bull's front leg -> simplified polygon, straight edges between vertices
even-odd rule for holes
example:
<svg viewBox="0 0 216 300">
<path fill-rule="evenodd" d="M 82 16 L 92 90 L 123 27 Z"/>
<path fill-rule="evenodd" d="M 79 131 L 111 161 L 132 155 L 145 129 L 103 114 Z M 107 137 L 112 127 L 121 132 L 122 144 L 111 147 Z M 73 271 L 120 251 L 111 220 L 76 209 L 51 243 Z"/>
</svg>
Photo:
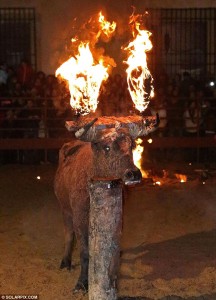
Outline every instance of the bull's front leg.
<svg viewBox="0 0 216 300">
<path fill-rule="evenodd" d="M 85 292 L 85 293 L 88 292 L 88 275 L 89 261 L 89 257 L 88 238 L 88 227 L 87 227 L 79 234 L 80 246 L 80 259 L 81 269 L 79 278 L 76 285 L 74 289 L 74 292 L 77 292 L 81 290 Z"/>
<path fill-rule="evenodd" d="M 71 265 L 72 252 L 75 241 L 75 236 L 73 228 L 73 222 L 72 215 L 69 213 L 65 211 L 63 211 L 63 219 L 64 225 L 65 243 L 65 249 L 63 258 L 60 265 L 60 269 L 67 268 L 68 270 L 72 270 L 71 269 L 72 263 Z"/>
<path fill-rule="evenodd" d="M 89 199 L 90 198 L 85 195 L 82 199 L 82 201 L 77 201 L 76 203 L 76 207 L 74 204 L 74 215 L 73 213 L 74 219 L 74 229 L 76 236 L 79 241 L 80 245 L 80 264 L 81 266 L 80 275 L 78 279 L 77 283 L 74 289 L 74 293 L 80 290 L 86 292 L 88 291 L 88 277 L 89 255 L 89 249 L 88 245 L 89 229 Z"/>
</svg>

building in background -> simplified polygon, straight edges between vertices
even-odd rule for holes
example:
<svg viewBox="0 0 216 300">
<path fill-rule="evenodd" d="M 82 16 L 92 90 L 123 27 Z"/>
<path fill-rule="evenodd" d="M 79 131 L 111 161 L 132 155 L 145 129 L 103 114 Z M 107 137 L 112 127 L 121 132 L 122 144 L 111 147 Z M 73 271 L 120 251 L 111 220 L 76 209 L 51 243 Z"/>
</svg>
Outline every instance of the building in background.
<svg viewBox="0 0 216 300">
<path fill-rule="evenodd" d="M 5 62 L 10 65 L 18 65 L 23 59 L 29 61 L 35 70 L 42 70 L 48 74 L 54 73 L 58 66 L 65 60 L 73 31 L 75 17 L 78 27 L 85 22 L 94 14 L 101 10 L 106 12 L 108 17 L 112 20 L 117 20 L 119 25 L 116 36 L 109 45 L 109 55 L 114 57 L 118 64 L 117 72 L 121 72 L 124 67 L 122 54 L 119 50 L 126 40 L 128 33 L 125 25 L 132 10 L 132 6 L 136 7 L 138 13 L 146 13 L 146 28 L 152 32 L 153 50 L 149 57 L 150 66 L 154 72 L 161 73 L 165 70 L 169 75 L 182 74 L 187 72 L 196 77 L 202 76 L 212 78 L 216 78 L 216 41 L 214 37 L 216 28 L 216 0 L 187 0 L 170 1 L 148 0 L 144 1 L 136 0 L 118 0 L 114 1 L 108 0 L 104 1 L 100 0 L 61 1 L 57 0 L 1 0 L 0 5 L 0 63 Z"/>
</svg>

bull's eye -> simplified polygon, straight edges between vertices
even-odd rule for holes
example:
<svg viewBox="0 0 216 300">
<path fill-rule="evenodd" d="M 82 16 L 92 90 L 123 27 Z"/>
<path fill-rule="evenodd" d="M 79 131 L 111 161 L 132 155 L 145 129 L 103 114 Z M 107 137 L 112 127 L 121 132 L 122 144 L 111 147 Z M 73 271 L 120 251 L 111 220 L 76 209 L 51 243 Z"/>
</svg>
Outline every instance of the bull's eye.
<svg viewBox="0 0 216 300">
<path fill-rule="evenodd" d="M 106 145 L 104 148 L 105 152 L 109 152 L 110 151 L 110 147 Z"/>
</svg>

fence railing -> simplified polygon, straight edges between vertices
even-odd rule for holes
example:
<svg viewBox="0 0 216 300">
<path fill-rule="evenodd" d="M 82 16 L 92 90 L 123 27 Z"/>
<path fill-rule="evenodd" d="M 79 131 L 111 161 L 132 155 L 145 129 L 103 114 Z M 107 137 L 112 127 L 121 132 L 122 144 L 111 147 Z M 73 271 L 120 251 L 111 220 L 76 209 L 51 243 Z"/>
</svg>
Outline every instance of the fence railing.
<svg viewBox="0 0 216 300">
<path fill-rule="evenodd" d="M 58 149 L 66 142 L 73 138 L 72 134 L 68 133 L 65 127 L 65 121 L 74 118 L 74 114 L 70 110 L 64 109 L 61 112 L 49 105 L 51 99 L 43 98 L 35 100 L 38 104 L 37 106 L 28 106 L 23 107 L 18 105 L 14 105 L 15 101 L 22 99 L 26 101 L 33 99 L 28 98 L 13 98 L 0 98 L 0 150 L 40 150 L 44 151 L 45 160 L 47 160 L 47 151 L 54 149 Z M 152 135 L 143 139 L 143 143 L 146 148 L 153 149 L 158 149 L 196 148 L 197 160 L 199 160 L 199 154 L 201 149 L 206 148 L 211 148 L 215 149 L 216 145 L 216 139 L 215 132 L 216 128 L 212 128 L 213 130 L 207 130 L 203 123 L 203 115 L 206 108 L 202 107 L 202 103 L 198 103 L 198 116 L 196 119 L 196 133 L 188 136 L 183 134 L 185 129 L 181 124 L 177 131 L 182 133 L 177 136 L 174 134 L 170 135 L 170 127 L 172 130 L 172 121 L 168 120 L 173 110 L 168 107 L 165 108 L 166 112 L 166 115 L 161 117 L 161 121 L 165 121 L 166 126 L 163 128 L 159 128 L 158 133 Z M 214 103 L 211 108 L 213 116 L 216 116 L 215 98 L 210 100 Z M 184 122 L 181 109 L 178 116 L 181 120 L 183 125 Z M 149 138 L 153 139 L 150 144 Z"/>
</svg>

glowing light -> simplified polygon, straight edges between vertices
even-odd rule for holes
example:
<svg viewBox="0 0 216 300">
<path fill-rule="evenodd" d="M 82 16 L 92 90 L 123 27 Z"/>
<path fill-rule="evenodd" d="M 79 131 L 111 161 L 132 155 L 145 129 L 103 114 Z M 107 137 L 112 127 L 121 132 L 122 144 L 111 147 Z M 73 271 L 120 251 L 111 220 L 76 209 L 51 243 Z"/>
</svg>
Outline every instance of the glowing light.
<svg viewBox="0 0 216 300">
<path fill-rule="evenodd" d="M 156 185 L 161 185 L 161 182 L 159 181 L 157 181 L 153 184 Z"/>
<path fill-rule="evenodd" d="M 76 36 L 75 38 L 71 38 L 71 41 L 72 43 L 77 41 L 77 40 Z"/>
<path fill-rule="evenodd" d="M 94 61 L 94 59 L 89 47 L 89 43 L 85 43 L 81 42 L 78 48 L 78 54 L 74 57 L 72 57 L 61 65 L 56 71 L 56 76 L 60 76 L 68 81 L 71 98 L 70 101 L 71 106 L 75 111 L 83 114 L 84 115 L 90 112 L 95 112 L 98 103 L 98 99 L 101 83 L 108 78 L 107 67 L 104 66 L 102 58 L 98 63 Z"/>
<path fill-rule="evenodd" d="M 141 22 L 137 19 L 140 19 L 140 15 L 135 16 L 133 14 L 130 18 L 130 22 L 132 29 L 132 34 L 134 38 L 124 49 L 128 52 L 128 57 L 125 62 L 128 66 L 126 71 L 127 73 L 127 77 L 128 89 L 130 93 L 133 102 L 134 102 L 136 109 L 142 112 L 146 109 L 149 103 L 150 98 L 154 96 L 153 79 L 147 65 L 147 59 L 146 52 L 150 51 L 153 47 L 150 39 L 151 34 L 149 31 L 141 29 Z"/>
<path fill-rule="evenodd" d="M 146 141 L 151 144 L 153 141 L 151 138 Z"/>
<path fill-rule="evenodd" d="M 101 28 L 101 29 L 106 36 L 109 37 L 113 34 L 116 28 L 116 22 L 113 21 L 111 24 L 110 22 L 105 20 L 105 18 L 100 11 L 99 15 L 99 19 L 98 20 L 100 24 Z"/>
<path fill-rule="evenodd" d="M 176 178 L 182 183 L 185 183 L 187 180 L 187 176 L 182 174 L 175 174 Z"/>
<path fill-rule="evenodd" d="M 36 177 L 38 181 L 39 180 L 42 178 L 39 176 Z"/>
<path fill-rule="evenodd" d="M 143 179 L 144 178 L 147 178 L 147 174 L 146 173 L 142 168 L 141 164 L 142 160 L 142 155 L 144 148 L 142 145 L 141 147 L 142 139 L 138 138 L 136 141 L 135 139 L 136 147 L 133 151 L 133 158 L 134 164 L 135 164 L 137 168 L 139 168 L 142 174 Z"/>
</svg>

